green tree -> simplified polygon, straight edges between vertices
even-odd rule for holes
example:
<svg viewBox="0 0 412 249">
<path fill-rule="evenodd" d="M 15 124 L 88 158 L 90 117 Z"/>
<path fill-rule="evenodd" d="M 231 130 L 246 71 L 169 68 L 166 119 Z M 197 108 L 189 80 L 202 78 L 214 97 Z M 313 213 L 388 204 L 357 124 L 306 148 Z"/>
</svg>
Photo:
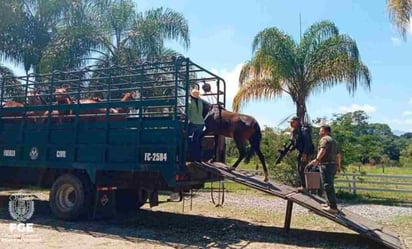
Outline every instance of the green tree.
<svg viewBox="0 0 412 249">
<path fill-rule="evenodd" d="M 412 132 L 407 132 L 403 134 L 399 137 L 407 139 L 412 139 Z"/>
<path fill-rule="evenodd" d="M 99 42 L 99 50 L 94 52 L 100 54 L 99 61 L 106 65 L 118 65 L 136 63 L 143 61 L 156 59 L 164 55 L 176 54 L 177 53 L 165 47 L 165 42 L 171 40 L 178 41 L 186 49 L 190 46 L 189 29 L 187 21 L 182 14 L 172 10 L 162 8 L 152 9 L 142 13 L 136 11 L 133 1 L 129 0 L 114 1 L 106 8 L 102 10 L 101 16 L 104 17 L 101 21 L 98 31 L 94 35 L 97 42 Z"/>
<path fill-rule="evenodd" d="M 303 121 L 306 111 L 306 102 L 313 93 L 326 90 L 339 84 L 345 84 L 349 92 L 353 94 L 359 83 L 369 89 L 371 81 L 369 70 L 361 61 L 356 42 L 347 35 L 340 34 L 335 24 L 329 21 L 323 21 L 312 25 L 303 35 L 301 41 L 297 43 L 289 36 L 275 27 L 265 29 L 257 34 L 254 39 L 252 49 L 254 54 L 251 60 L 246 63 L 242 69 L 239 79 L 239 90 L 233 101 L 233 109 L 237 112 L 244 103 L 253 99 L 271 99 L 286 94 L 290 96 L 296 106 L 296 113 Z"/>
<path fill-rule="evenodd" d="M 36 73 L 40 72 L 39 66 L 45 52 L 52 44 L 61 33 L 57 31 L 66 26 L 64 35 L 72 35 L 72 30 L 76 30 L 76 26 L 70 26 L 70 22 L 66 22 L 69 11 L 77 1 L 44 0 L 10 0 L 8 1 L 1 1 L 0 6 L 1 12 L 0 21 L 0 54 L 2 58 L 16 63 L 17 64 L 22 63 L 27 74 L 31 68 Z M 60 44 L 54 44 L 55 47 Z M 69 26 L 72 28 L 67 28 Z"/>
<path fill-rule="evenodd" d="M 27 73 L 31 68 L 36 73 L 43 73 L 55 70 L 71 70 L 90 62 L 91 57 L 104 66 L 135 63 L 156 58 L 161 55 L 169 55 L 177 53 L 164 47 L 164 43 L 169 40 L 179 41 L 185 48 L 189 48 L 189 31 L 187 21 L 181 14 L 169 9 L 158 8 L 142 13 L 137 13 L 132 0 L 78 0 L 72 1 L 50 0 L 12 0 L 0 2 L 0 56 L 4 59 L 23 65 Z"/>
<path fill-rule="evenodd" d="M 406 148 L 401 151 L 400 160 L 400 162 L 401 166 L 406 167 L 412 167 L 412 144 L 409 144 Z"/>
<path fill-rule="evenodd" d="M 342 164 L 347 165 L 360 162 L 361 160 L 361 156 L 359 151 L 361 146 L 357 142 L 357 138 L 354 132 L 354 126 L 351 113 L 347 114 L 336 115 L 331 123 L 332 135 L 335 138 L 342 153 Z"/>
<path fill-rule="evenodd" d="M 3 86 L 3 88 L 0 88 L 0 94 L 2 95 L 3 99 L 3 100 L 7 100 L 11 99 L 12 100 L 21 102 L 23 101 L 22 97 L 15 97 L 23 94 L 23 87 L 20 82 L 16 79 L 14 74 L 12 70 L 7 67 L 3 66 L 0 65 L 0 86 Z M 2 89 L 4 89 L 4 92 L 1 92 Z"/>
<path fill-rule="evenodd" d="M 387 156 L 389 160 L 389 162 L 392 161 L 399 161 L 400 151 L 402 147 L 402 144 L 399 137 L 395 136 L 392 132 L 390 128 L 387 124 L 373 123 L 372 124 L 368 124 L 368 134 L 372 136 L 374 141 L 378 141 L 379 145 L 382 149 L 382 154 Z"/>
<path fill-rule="evenodd" d="M 99 44 L 98 49 L 93 50 L 93 59 L 96 59 L 96 65 L 99 69 L 114 66 L 131 65 L 142 64 L 143 62 L 157 60 L 167 56 L 178 55 L 178 53 L 166 47 L 165 44 L 168 41 L 174 41 L 179 42 L 186 49 L 190 46 L 189 29 L 187 21 L 182 14 L 170 9 L 159 8 L 146 11 L 141 13 L 137 11 L 132 0 L 121 0 L 117 1 L 112 1 L 109 7 L 101 10 L 101 16 L 105 17 L 101 21 L 93 39 Z M 165 77 L 172 77 L 172 75 L 167 75 L 164 69 L 153 68 L 150 72 L 146 70 L 146 74 L 135 80 L 140 81 L 148 81 L 153 82 L 150 89 L 146 87 L 140 94 L 145 97 L 161 95 L 165 90 L 164 81 L 173 80 Z M 92 77 L 90 88 L 94 90 L 102 88 L 111 79 L 102 78 L 100 74 L 106 73 L 97 71 Z M 111 96 L 107 96 L 103 93 L 99 93 L 100 97 L 120 98 L 122 94 L 122 88 L 127 87 L 125 84 L 118 86 L 117 92 L 111 92 Z M 112 77 L 118 73 L 115 69 L 112 72 Z"/>
<path fill-rule="evenodd" d="M 369 118 L 364 111 L 356 111 L 343 114 L 335 115 L 332 124 L 333 135 L 341 146 L 345 163 L 361 163 L 365 164 L 370 162 L 381 163 L 394 164 L 399 161 L 400 152 L 410 143 L 406 138 L 395 136 L 387 124 L 375 123 L 368 123 Z"/>
<path fill-rule="evenodd" d="M 51 35 L 49 44 L 46 46 L 42 55 L 39 67 L 40 72 L 45 73 L 51 72 L 55 70 L 63 71 L 76 69 L 89 63 L 89 59 L 91 55 L 100 45 L 95 36 L 99 28 L 102 18 L 101 10 L 109 7 L 111 3 L 107 1 L 87 0 L 77 0 L 72 2 L 67 6 L 61 6 L 62 10 L 62 14 L 58 20 L 58 24 Z"/>
</svg>

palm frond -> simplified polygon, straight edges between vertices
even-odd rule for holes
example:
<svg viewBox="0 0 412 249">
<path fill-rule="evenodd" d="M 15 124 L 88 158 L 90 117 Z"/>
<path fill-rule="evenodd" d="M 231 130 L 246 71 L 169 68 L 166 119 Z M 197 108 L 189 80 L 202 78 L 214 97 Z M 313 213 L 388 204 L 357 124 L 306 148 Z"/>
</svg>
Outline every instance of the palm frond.
<svg viewBox="0 0 412 249">
<path fill-rule="evenodd" d="M 180 42 L 186 49 L 190 47 L 190 41 L 189 34 L 190 36 L 189 27 L 187 21 L 181 13 L 172 10 L 167 8 L 159 8 L 155 9 L 149 10 L 144 13 L 143 18 L 146 22 L 151 22 L 154 28 L 153 32 L 157 33 L 162 39 L 176 40 Z"/>
<path fill-rule="evenodd" d="M 301 74 L 296 55 L 297 47 L 292 37 L 286 34 L 275 27 L 267 28 L 262 31 L 258 33 L 254 39 L 252 46 L 252 51 L 255 53 L 259 51 L 267 56 L 271 57 L 271 61 L 276 67 L 278 72 L 286 78 L 293 78 L 298 79 Z"/>
<path fill-rule="evenodd" d="M 246 103 L 252 100 L 269 100 L 280 96 L 283 90 L 279 87 L 280 84 L 269 79 L 253 79 L 243 85 L 239 89 L 233 100 L 232 107 L 233 111 L 237 112 L 246 105 Z"/>
<path fill-rule="evenodd" d="M 308 83 L 307 88 L 322 88 L 325 90 L 330 88 L 341 82 L 346 82 L 348 91 L 353 94 L 359 82 L 369 89 L 370 87 L 371 78 L 370 73 L 366 66 L 362 64 L 356 42 L 347 35 L 337 35 L 326 40 L 320 43 L 316 49 L 312 53 L 308 55 L 307 73 L 306 78 Z"/>
<path fill-rule="evenodd" d="M 318 22 L 311 25 L 305 32 L 301 41 L 299 45 L 298 52 L 300 63 L 305 65 L 309 63 L 305 61 L 308 59 L 308 55 L 312 53 L 319 45 L 319 44 L 328 39 L 334 36 L 339 35 L 339 31 L 335 24 L 330 21 L 326 20 L 324 21 Z"/>
<path fill-rule="evenodd" d="M 388 10 L 391 22 L 395 25 L 404 39 L 405 40 L 406 39 L 406 35 L 410 24 L 410 20 L 412 8 L 412 0 L 387 0 L 387 10 Z"/>
<path fill-rule="evenodd" d="M 239 76 L 239 86 L 242 86 L 244 83 L 253 78 L 266 79 L 275 78 L 279 78 L 280 73 L 276 71 L 277 68 L 275 63 L 270 56 L 266 55 L 262 50 L 258 50 L 252 60 L 244 64 L 242 68 L 241 72 Z"/>
</svg>

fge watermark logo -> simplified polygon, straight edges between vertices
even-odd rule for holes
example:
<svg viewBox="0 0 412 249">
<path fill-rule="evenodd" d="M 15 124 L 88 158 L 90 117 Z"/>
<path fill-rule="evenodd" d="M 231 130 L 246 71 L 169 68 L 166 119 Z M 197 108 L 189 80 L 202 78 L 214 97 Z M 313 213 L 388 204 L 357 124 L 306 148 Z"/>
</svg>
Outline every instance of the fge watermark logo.
<svg viewBox="0 0 412 249">
<path fill-rule="evenodd" d="M 11 232 L 23 232 L 30 233 L 34 232 L 33 229 L 33 223 L 26 223 L 33 215 L 35 210 L 34 205 L 34 201 L 38 196 L 20 191 L 11 195 L 9 199 L 9 211 L 10 215 L 13 219 L 17 221 L 17 223 L 10 223 L 9 228 Z"/>
</svg>

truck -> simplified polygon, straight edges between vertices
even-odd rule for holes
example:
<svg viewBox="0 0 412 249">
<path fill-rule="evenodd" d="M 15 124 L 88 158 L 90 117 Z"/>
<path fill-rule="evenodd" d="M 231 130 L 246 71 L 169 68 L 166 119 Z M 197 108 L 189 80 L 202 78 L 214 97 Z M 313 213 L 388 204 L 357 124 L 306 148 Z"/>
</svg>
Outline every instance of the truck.
<svg viewBox="0 0 412 249">
<path fill-rule="evenodd" d="M 162 61 L 148 62 L 122 66 L 87 66 L 79 70 L 63 71 L 55 71 L 45 74 L 29 74 L 25 76 L 5 76 L 1 77 L 0 100 L 2 104 L 0 108 L 0 187 L 27 188 L 34 186 L 50 189 L 49 204 L 53 213 L 58 219 L 73 220 L 85 217 L 109 216 L 121 212 L 138 209 L 149 200 L 150 206 L 158 205 L 159 192 L 164 191 L 181 194 L 194 189 L 202 188 L 206 182 L 219 180 L 209 174 L 190 167 L 190 143 L 188 143 L 188 118 L 187 114 L 190 89 L 197 88 L 203 92 L 203 100 L 224 105 L 226 101 L 225 96 L 225 81 L 215 74 L 184 57 L 169 57 Z M 202 160 L 213 158 L 218 161 L 224 162 L 224 140 L 214 135 L 204 137 L 202 144 Z"/>
</svg>

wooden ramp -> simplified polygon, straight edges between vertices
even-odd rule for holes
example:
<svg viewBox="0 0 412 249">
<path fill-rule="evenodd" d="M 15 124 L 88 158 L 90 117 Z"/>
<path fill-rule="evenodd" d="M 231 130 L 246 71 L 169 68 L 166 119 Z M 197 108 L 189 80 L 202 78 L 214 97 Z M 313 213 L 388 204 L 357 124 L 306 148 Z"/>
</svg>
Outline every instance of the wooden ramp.
<svg viewBox="0 0 412 249">
<path fill-rule="evenodd" d="M 340 212 L 338 214 L 334 215 L 322 210 L 321 204 L 326 202 L 319 197 L 298 192 L 297 189 L 290 186 L 279 183 L 275 183 L 271 182 L 267 183 L 260 179 L 255 175 L 242 170 L 230 171 L 227 165 L 220 163 L 195 162 L 193 165 L 217 176 L 232 180 L 241 184 L 287 200 L 287 205 L 285 221 L 285 230 L 289 232 L 291 219 L 293 203 L 296 203 L 312 211 L 316 214 L 329 219 L 357 232 L 361 235 L 377 242 L 389 248 L 403 249 L 405 247 L 401 237 L 397 234 L 370 220 L 356 214 L 344 208 L 340 208 Z"/>
</svg>

